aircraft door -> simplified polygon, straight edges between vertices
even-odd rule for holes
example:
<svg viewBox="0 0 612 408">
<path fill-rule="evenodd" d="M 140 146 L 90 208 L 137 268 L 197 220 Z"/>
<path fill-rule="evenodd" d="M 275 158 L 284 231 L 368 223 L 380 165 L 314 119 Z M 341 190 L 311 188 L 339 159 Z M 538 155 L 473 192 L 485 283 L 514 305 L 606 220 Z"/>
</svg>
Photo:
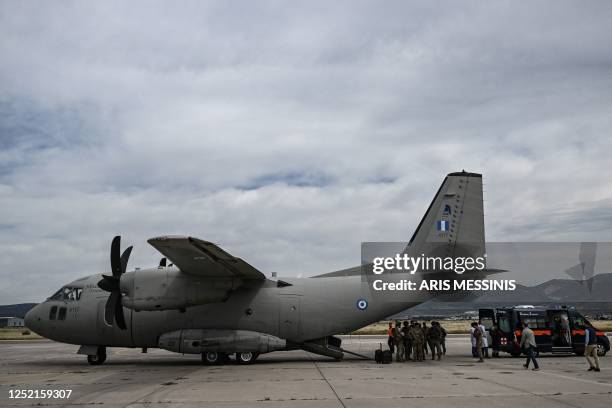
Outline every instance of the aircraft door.
<svg viewBox="0 0 612 408">
<path fill-rule="evenodd" d="M 279 327 L 279 337 L 284 339 L 291 340 L 297 339 L 299 337 L 300 325 L 300 297 L 295 295 L 281 295 L 280 300 Z"/>
</svg>

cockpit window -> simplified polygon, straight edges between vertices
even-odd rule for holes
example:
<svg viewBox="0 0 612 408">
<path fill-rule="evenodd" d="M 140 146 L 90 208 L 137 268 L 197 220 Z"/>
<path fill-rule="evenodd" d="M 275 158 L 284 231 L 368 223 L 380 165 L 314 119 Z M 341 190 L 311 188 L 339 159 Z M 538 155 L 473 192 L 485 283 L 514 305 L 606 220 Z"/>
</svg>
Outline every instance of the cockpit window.
<svg viewBox="0 0 612 408">
<path fill-rule="evenodd" d="M 82 293 L 82 288 L 67 287 L 63 287 L 53 295 L 50 298 L 50 300 L 79 301 Z"/>
<path fill-rule="evenodd" d="M 55 320 L 56 318 L 57 310 L 57 306 L 52 306 L 50 310 L 49 317 L 50 320 Z"/>
</svg>

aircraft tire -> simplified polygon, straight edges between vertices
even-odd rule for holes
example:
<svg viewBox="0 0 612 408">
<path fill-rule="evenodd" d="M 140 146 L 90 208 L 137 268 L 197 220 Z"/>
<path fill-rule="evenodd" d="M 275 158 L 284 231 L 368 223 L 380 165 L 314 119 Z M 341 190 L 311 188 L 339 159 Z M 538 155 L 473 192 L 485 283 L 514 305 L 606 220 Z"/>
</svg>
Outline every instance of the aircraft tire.
<svg viewBox="0 0 612 408">
<path fill-rule="evenodd" d="M 99 346 L 96 355 L 89 355 L 87 356 L 87 360 L 90 365 L 100 365 L 104 363 L 106 359 L 107 355 L 106 354 L 106 348 L 101 346 Z"/>
<path fill-rule="evenodd" d="M 258 353 L 250 352 L 240 352 L 236 353 L 236 361 L 238 364 L 245 365 L 253 364 L 257 358 L 258 357 Z"/>
<path fill-rule="evenodd" d="M 226 353 L 216 352 L 203 352 L 202 355 L 202 360 L 204 364 L 209 365 L 215 365 L 222 364 L 226 363 L 229 359 L 228 355 Z"/>
</svg>

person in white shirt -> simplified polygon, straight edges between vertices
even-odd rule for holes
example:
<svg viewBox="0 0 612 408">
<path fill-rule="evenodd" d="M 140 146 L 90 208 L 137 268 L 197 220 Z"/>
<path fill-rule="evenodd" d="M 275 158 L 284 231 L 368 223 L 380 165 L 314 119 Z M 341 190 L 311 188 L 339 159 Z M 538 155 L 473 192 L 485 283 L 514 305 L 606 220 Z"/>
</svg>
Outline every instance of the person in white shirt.
<svg viewBox="0 0 612 408">
<path fill-rule="evenodd" d="M 488 333 L 484 325 L 483 325 L 481 320 L 480 319 L 478 325 L 482 333 L 483 337 L 482 336 L 483 346 L 483 354 L 484 358 L 489 358 L 488 347 Z"/>
</svg>

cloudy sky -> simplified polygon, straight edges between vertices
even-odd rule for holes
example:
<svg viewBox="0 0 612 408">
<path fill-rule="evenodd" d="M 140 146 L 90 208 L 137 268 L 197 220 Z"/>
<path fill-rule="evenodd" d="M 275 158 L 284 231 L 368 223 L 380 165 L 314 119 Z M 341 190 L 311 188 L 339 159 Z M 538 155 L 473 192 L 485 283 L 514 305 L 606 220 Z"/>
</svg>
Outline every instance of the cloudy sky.
<svg viewBox="0 0 612 408">
<path fill-rule="evenodd" d="M 407 241 L 446 173 L 463 169 L 484 173 L 487 240 L 494 241 L 612 241 L 612 3 L 606 2 L 491 2 L 285 2 L 165 2 L 0 2 L 0 304 L 42 300 L 64 283 L 83 275 L 108 270 L 108 248 L 114 234 L 135 246 L 131 267 L 156 265 L 160 256 L 145 240 L 162 234 L 188 234 L 213 241 L 267 273 L 307 276 L 359 264 L 360 241 Z"/>
</svg>

